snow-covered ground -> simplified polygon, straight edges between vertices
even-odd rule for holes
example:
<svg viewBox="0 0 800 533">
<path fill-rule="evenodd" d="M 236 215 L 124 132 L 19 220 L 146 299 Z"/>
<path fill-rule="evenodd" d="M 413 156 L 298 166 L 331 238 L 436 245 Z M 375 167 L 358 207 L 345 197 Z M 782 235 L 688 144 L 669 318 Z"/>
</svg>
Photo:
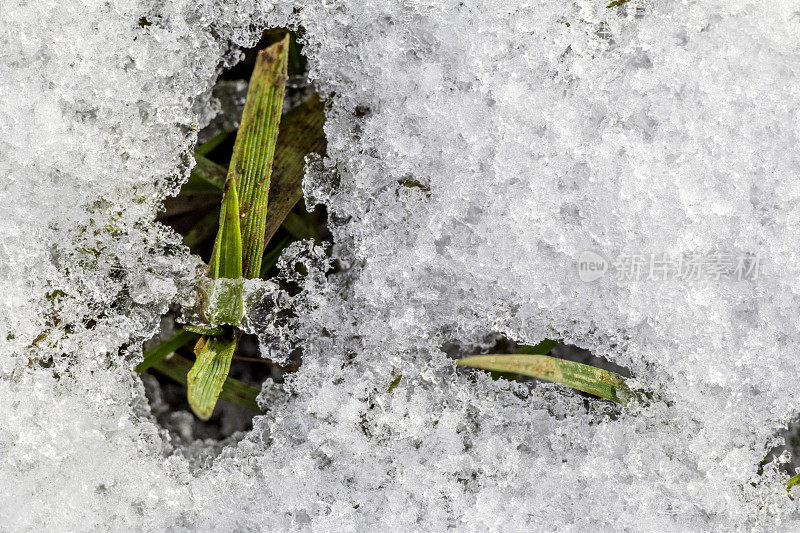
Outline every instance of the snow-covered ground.
<svg viewBox="0 0 800 533">
<path fill-rule="evenodd" d="M 800 179 L 800 1 L 636 1 L 608 9 L 606 0 L 334 0 L 299 2 L 184 0 L 3 0 L 0 14 L 0 530 L 347 530 L 408 529 L 661 530 L 798 529 L 798 509 L 776 460 L 758 465 L 800 409 Z M 303 25 L 311 80 L 328 101 L 328 158 L 306 177 L 307 204 L 326 204 L 341 274 L 325 276 L 325 254 L 295 245 L 284 259 L 307 261 L 310 273 L 294 303 L 295 319 L 277 325 L 253 315 L 254 327 L 277 358 L 290 346 L 303 349 L 303 366 L 283 389 L 268 384 L 269 410 L 246 436 L 222 450 L 217 442 L 177 443 L 152 415 L 136 366 L 141 342 L 156 334 L 163 314 L 191 291 L 198 264 L 171 230 L 153 222 L 161 203 L 187 177 L 196 134 L 217 112 L 209 94 L 221 69 L 238 61 L 238 47 L 252 45 L 265 27 Z M 659 401 L 625 411 L 577 396 L 558 386 L 499 381 L 455 369 L 450 355 L 476 353 L 502 338 L 533 344 L 545 337 L 564 339 L 631 370 L 637 386 L 655 391 Z M 606 274 L 590 282 L 577 266 L 582 255 L 609 264 Z M 391 394 L 386 391 L 396 374 L 404 376 Z"/>
</svg>

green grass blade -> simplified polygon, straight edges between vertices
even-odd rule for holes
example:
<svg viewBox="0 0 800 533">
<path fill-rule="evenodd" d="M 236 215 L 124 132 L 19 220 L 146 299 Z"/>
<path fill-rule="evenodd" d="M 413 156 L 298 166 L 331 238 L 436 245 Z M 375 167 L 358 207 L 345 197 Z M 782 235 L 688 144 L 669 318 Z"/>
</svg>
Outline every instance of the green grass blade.
<svg viewBox="0 0 800 533">
<path fill-rule="evenodd" d="M 257 388 L 235 379 L 228 377 L 223 384 L 222 389 L 219 395 L 219 399 L 259 412 L 261 411 L 255 399 L 261 391 Z M 193 363 L 189 360 L 181 356 L 175 354 L 171 357 L 167 358 L 153 365 L 152 369 L 166 376 L 183 385 L 187 385 L 187 375 L 191 368 Z"/>
<path fill-rule="evenodd" d="M 305 102 L 289 111 L 282 120 L 273 163 L 272 178 L 269 194 L 269 211 L 265 227 L 265 244 L 269 242 L 293 208 L 303 196 L 302 184 L 305 168 L 305 157 L 311 153 L 325 154 L 326 148 L 326 140 L 324 130 L 325 117 L 324 108 L 317 94 L 315 94 Z"/>
<path fill-rule="evenodd" d="M 403 376 L 400 374 L 395 377 L 395 378 L 390 384 L 387 390 L 388 393 L 392 393 L 396 388 L 399 384 Z"/>
<path fill-rule="evenodd" d="M 197 334 L 187 331 L 181 330 L 174 334 L 172 337 L 144 353 L 144 360 L 135 367 L 135 371 L 139 373 L 143 372 L 183 346 L 187 344 L 198 337 Z"/>
<path fill-rule="evenodd" d="M 271 172 L 283 102 L 285 85 L 287 78 L 288 47 L 289 38 L 288 33 L 281 41 L 259 52 L 250 83 L 243 113 L 228 171 L 228 181 L 235 181 L 239 192 L 242 238 L 242 270 L 246 278 L 259 277 L 261 260 L 264 248 L 264 240 Z"/>
<path fill-rule="evenodd" d="M 201 286 L 204 292 L 201 303 L 203 317 L 211 324 L 239 324 L 243 311 L 242 284 L 242 247 L 239 220 L 239 210 L 235 180 L 229 180 L 221 208 L 219 228 L 213 250 L 209 268 L 209 277 L 216 280 L 221 279 L 225 281 Z"/>
<path fill-rule="evenodd" d="M 457 365 L 493 371 L 510 372 L 555 382 L 587 393 L 625 405 L 634 394 L 625 383 L 625 378 L 619 374 L 583 364 L 539 354 L 496 354 L 470 356 L 456 361 Z"/>
<path fill-rule="evenodd" d="M 240 214 L 236 184 L 234 180 L 229 180 L 221 209 L 219 227 L 210 264 L 210 275 L 212 279 L 222 278 L 237 279 L 242 277 L 242 244 L 240 228 Z"/>
<path fill-rule="evenodd" d="M 192 409 L 200 419 L 207 420 L 211 416 L 228 374 L 232 358 L 237 346 L 237 340 L 233 338 L 210 337 L 204 336 L 199 339 L 195 348 L 196 360 L 187 375 L 187 394 L 189 403 Z"/>
<path fill-rule="evenodd" d="M 788 479 L 787 488 L 787 490 L 799 484 L 800 484 L 800 473 Z"/>
<path fill-rule="evenodd" d="M 559 343 L 557 341 L 549 339 L 545 339 L 535 345 L 525 345 L 518 347 L 520 348 L 513 353 L 517 354 L 537 354 L 546 355 Z M 506 372 L 492 371 L 491 374 L 492 378 L 496 380 L 502 378 L 509 380 L 515 379 L 517 374 L 510 372 Z"/>
</svg>

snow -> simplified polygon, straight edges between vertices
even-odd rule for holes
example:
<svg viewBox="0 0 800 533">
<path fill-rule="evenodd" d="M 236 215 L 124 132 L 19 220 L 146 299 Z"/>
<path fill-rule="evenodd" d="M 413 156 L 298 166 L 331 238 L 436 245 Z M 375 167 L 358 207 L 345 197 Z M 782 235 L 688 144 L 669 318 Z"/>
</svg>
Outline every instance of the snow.
<svg viewBox="0 0 800 533">
<path fill-rule="evenodd" d="M 610 10 L 603 1 L 333 1 L 329 2 L 84 0 L 6 0 L 0 7 L 0 303 L 0 522 L 10 530 L 233 530 L 494 529 L 708 530 L 798 528 L 798 509 L 776 460 L 758 468 L 800 406 L 798 205 L 799 201 L 800 2 L 635 2 Z M 284 276 L 301 285 L 299 295 L 276 295 L 271 284 L 253 285 L 245 322 L 276 360 L 302 348 L 304 364 L 285 386 L 265 385 L 266 414 L 255 419 L 253 430 L 230 444 L 177 438 L 158 424 L 134 369 L 142 341 L 155 336 L 169 307 L 190 297 L 199 266 L 172 231 L 152 221 L 161 203 L 187 176 L 196 135 L 220 106 L 210 101 L 216 77 L 265 27 L 303 25 L 311 80 L 327 99 L 328 158 L 311 166 L 305 181 L 307 203 L 325 203 L 342 274 L 326 275 L 330 262 L 321 249 L 298 243 L 283 256 Z M 657 392 L 657 401 L 625 410 L 577 396 L 557 386 L 491 380 L 486 375 L 454 370 L 451 357 L 488 350 L 500 337 L 531 344 L 545 337 L 559 337 L 631 370 L 637 386 Z M 760 274 L 752 279 L 619 279 L 611 275 L 581 282 L 576 262 L 588 250 L 610 259 L 625 254 L 758 254 Z M 310 275 L 296 280 L 294 261 L 303 261 Z M 289 317 L 271 311 L 290 306 Z"/>
</svg>

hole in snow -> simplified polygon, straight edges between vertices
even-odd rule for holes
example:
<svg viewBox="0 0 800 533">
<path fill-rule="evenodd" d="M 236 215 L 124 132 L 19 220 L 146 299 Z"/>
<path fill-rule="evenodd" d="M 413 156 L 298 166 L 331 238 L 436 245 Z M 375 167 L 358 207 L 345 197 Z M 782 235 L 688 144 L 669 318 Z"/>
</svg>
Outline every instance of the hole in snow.
<svg viewBox="0 0 800 533">
<path fill-rule="evenodd" d="M 194 416 L 188 404 L 185 386 L 151 369 L 141 375 L 153 413 L 160 425 L 169 431 L 175 444 L 186 451 L 197 440 L 215 440 L 223 444 L 237 440 L 253 427 L 253 418 L 258 412 L 219 399 L 210 420 L 203 421 Z M 224 139 L 204 156 L 227 169 L 235 140 L 236 132 L 247 94 L 248 84 L 258 52 L 283 38 L 285 30 L 275 29 L 264 32 L 262 38 L 253 48 L 243 49 L 243 61 L 221 74 L 213 90 L 214 97 L 219 101 L 219 112 L 198 135 L 198 145 L 217 137 Z M 168 199 L 158 219 L 185 237 L 193 233 L 190 249 L 207 263 L 210 258 L 217 226 L 215 215 L 219 209 L 221 194 L 182 194 Z M 283 383 L 285 374 L 296 370 L 299 366 L 299 354 L 293 354 L 286 365 L 278 366 L 260 356 L 258 339 L 253 335 L 242 335 L 228 375 L 260 390 L 264 380 L 271 379 L 276 383 Z M 292 41 L 289 52 L 289 73 L 284 100 L 284 112 L 308 100 L 314 89 L 308 84 L 305 73 L 305 59 L 300 53 L 299 45 Z M 329 238 L 324 207 L 308 214 L 302 200 L 293 208 L 291 216 L 316 229 L 316 237 L 323 239 Z M 298 238 L 297 228 L 286 226 L 278 229 L 267 245 L 267 250 L 279 250 Z M 194 341 L 176 352 L 192 362 L 194 357 Z M 274 266 L 263 274 L 268 278 L 277 272 Z M 205 232 L 197 230 L 206 225 Z"/>
</svg>

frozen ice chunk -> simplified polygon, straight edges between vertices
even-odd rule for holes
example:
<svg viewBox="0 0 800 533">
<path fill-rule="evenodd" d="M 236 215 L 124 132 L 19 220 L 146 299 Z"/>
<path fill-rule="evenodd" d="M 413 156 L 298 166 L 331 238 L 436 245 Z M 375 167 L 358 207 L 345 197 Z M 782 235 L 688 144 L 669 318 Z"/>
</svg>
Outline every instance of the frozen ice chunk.
<svg viewBox="0 0 800 533">
<path fill-rule="evenodd" d="M 213 279 L 202 277 L 198 280 L 196 289 L 195 306 L 183 309 L 183 319 L 186 323 L 203 328 L 211 328 L 221 325 L 234 325 L 238 326 L 241 322 L 244 312 L 244 296 L 243 291 L 245 284 L 245 279 L 241 278 L 236 279 L 222 278 Z"/>
</svg>

